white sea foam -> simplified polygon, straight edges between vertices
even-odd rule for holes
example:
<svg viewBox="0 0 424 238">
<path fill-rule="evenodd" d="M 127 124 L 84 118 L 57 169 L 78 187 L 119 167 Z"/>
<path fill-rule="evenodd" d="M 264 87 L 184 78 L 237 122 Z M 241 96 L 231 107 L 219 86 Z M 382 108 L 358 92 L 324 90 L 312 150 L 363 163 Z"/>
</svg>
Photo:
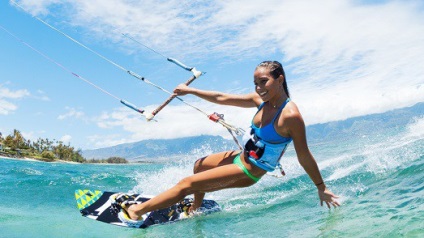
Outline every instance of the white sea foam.
<svg viewBox="0 0 424 238">
<path fill-rule="evenodd" d="M 424 137 L 424 116 L 421 117 L 413 118 L 412 123 L 409 124 L 407 128 L 407 137 L 414 138 L 423 139 Z"/>
<path fill-rule="evenodd" d="M 23 168 L 21 171 L 26 174 L 29 175 L 35 175 L 39 176 L 44 174 L 43 173 L 42 171 L 31 168 Z"/>
<path fill-rule="evenodd" d="M 423 140 L 424 130 L 424 117 L 413 119 L 410 124 L 396 132 L 390 131 L 386 134 L 368 135 L 366 139 L 350 142 L 346 144 L 342 143 L 338 147 L 324 144 L 314 150 L 321 156 L 317 156 L 319 166 L 325 181 L 329 183 L 331 188 L 336 194 L 341 195 L 339 202 L 343 202 L 364 193 L 368 189 L 368 185 L 358 175 L 375 174 L 373 175 L 383 174 L 404 166 L 419 157 L 420 150 L 415 148 L 417 141 Z M 307 180 L 303 181 L 302 176 L 307 176 L 304 170 L 300 165 L 294 151 L 288 151 L 281 162 L 287 175 L 281 178 L 276 178 L 272 176 L 264 176 L 259 183 L 247 188 L 228 189 L 206 194 L 206 199 L 216 200 L 228 211 L 236 211 L 257 204 L 273 204 L 286 199 L 314 186 Z M 175 185 L 181 179 L 192 174 L 192 170 L 195 160 L 213 152 L 213 145 L 204 145 L 201 149 L 190 151 L 189 155 L 180 157 L 155 172 L 137 174 L 136 180 L 139 184 L 133 188 L 133 192 L 156 195 Z M 296 188 L 288 189 L 283 192 L 275 188 L 285 183 L 289 183 L 302 178 L 296 182 Z M 349 181 L 347 186 L 336 186 L 341 181 L 345 184 L 345 180 Z M 338 156 L 325 156 L 327 150 Z M 278 175 L 279 171 L 277 170 L 269 175 Z"/>
</svg>

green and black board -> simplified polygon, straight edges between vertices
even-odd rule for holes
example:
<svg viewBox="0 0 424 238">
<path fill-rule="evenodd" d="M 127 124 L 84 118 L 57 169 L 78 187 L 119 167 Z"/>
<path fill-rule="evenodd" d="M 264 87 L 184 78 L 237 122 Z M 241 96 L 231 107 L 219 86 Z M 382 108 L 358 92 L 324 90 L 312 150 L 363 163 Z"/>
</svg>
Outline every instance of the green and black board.
<svg viewBox="0 0 424 238">
<path fill-rule="evenodd" d="M 80 189 L 75 191 L 75 197 L 77 202 L 78 208 L 83 216 L 95 220 L 115 225 L 127 227 L 127 225 L 121 222 L 118 217 L 117 211 L 112 207 L 109 199 L 111 195 L 115 194 L 117 192 L 107 192 L 96 190 L 87 190 L 89 189 L 82 190 Z M 152 225 L 159 224 L 163 224 L 177 221 L 183 217 L 185 211 L 188 207 L 184 204 L 188 204 L 192 201 L 186 198 L 183 201 L 168 208 L 152 211 L 144 216 L 144 224 L 139 228 L 146 228 Z M 202 207 L 202 213 L 206 214 L 221 210 L 219 206 L 214 200 L 203 200 Z M 138 195 L 136 201 L 144 202 L 150 199 L 149 197 L 145 197 Z"/>
</svg>

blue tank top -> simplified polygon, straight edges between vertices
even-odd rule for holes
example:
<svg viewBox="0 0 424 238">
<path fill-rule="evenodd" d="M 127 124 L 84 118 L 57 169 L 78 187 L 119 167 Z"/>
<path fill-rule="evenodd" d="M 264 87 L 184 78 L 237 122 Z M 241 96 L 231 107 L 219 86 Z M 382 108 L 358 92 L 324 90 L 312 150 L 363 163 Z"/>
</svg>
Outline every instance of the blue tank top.
<svg viewBox="0 0 424 238">
<path fill-rule="evenodd" d="M 256 147 L 263 149 L 262 155 L 258 159 L 251 156 L 248 157 L 250 162 L 256 166 L 266 171 L 270 172 L 274 170 L 279 164 L 281 158 L 285 152 L 289 144 L 292 140 L 292 138 L 284 137 L 278 134 L 274 127 L 275 122 L 285 106 L 290 100 L 289 97 L 280 107 L 278 111 L 270 123 L 262 127 L 258 127 L 254 124 L 252 119 L 251 127 L 252 129 L 250 135 L 246 133 L 243 138 L 243 142 L 246 150 L 246 145 L 253 143 Z M 265 103 L 265 102 L 258 107 L 258 112 L 262 109 Z M 248 154 L 251 151 L 244 151 Z"/>
<path fill-rule="evenodd" d="M 284 143 L 288 141 L 291 141 L 291 138 L 284 137 L 278 134 L 275 129 L 274 126 L 275 121 L 279 116 L 285 106 L 290 100 L 290 98 L 288 98 L 279 108 L 277 112 L 270 123 L 262 127 L 257 127 L 253 122 L 253 118 L 251 123 L 251 127 L 254 131 L 255 135 L 261 139 L 269 143 L 277 144 Z M 264 102 L 258 107 L 258 111 L 255 115 L 262 109 L 265 104 L 265 102 Z"/>
</svg>

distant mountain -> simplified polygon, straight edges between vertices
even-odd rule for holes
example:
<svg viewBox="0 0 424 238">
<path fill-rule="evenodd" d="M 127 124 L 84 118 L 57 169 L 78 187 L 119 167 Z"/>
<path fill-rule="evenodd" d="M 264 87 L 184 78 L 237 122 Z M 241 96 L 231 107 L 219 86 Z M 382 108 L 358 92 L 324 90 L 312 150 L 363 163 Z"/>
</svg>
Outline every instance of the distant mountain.
<svg viewBox="0 0 424 238">
<path fill-rule="evenodd" d="M 348 119 L 341 121 L 337 121 L 320 124 L 311 125 L 306 128 L 309 141 L 313 142 L 322 141 L 322 140 L 327 141 L 337 140 L 343 137 L 349 136 L 350 137 L 355 137 L 377 133 L 383 131 L 391 130 L 403 127 L 408 124 L 411 123 L 414 118 L 424 116 L 424 103 L 418 103 L 411 107 L 397 109 L 383 113 L 367 115 Z"/>
<path fill-rule="evenodd" d="M 236 148 L 234 142 L 223 138 L 219 136 L 213 136 L 203 135 L 198 136 L 183 138 L 162 140 L 156 139 L 123 144 L 110 147 L 92 150 L 84 150 L 82 153 L 85 158 L 89 159 L 93 158 L 97 159 L 102 158 L 107 158 L 113 156 L 117 156 L 125 158 L 131 161 L 148 161 L 154 157 L 156 162 L 158 158 L 166 158 L 193 153 L 201 149 L 211 152 L 217 152 Z M 358 137 L 404 126 L 411 122 L 415 117 L 424 117 L 424 103 L 419 103 L 411 107 L 393 110 L 388 112 L 352 118 L 345 120 L 312 125 L 306 128 L 309 142 L 313 143 L 326 142 L 348 137 Z"/>
<path fill-rule="evenodd" d="M 84 150 L 82 153 L 85 158 L 89 159 L 96 158 L 94 159 L 107 158 L 113 156 L 117 156 L 125 158 L 131 161 L 145 161 L 155 157 L 155 162 L 159 158 L 169 158 L 170 156 L 174 157 L 180 155 L 186 155 L 197 151 L 202 148 L 211 152 L 218 152 L 227 149 L 235 149 L 233 140 L 227 140 L 219 136 L 201 135 L 203 136 L 198 136 L 174 139 L 157 139 L 147 140 L 131 143 L 122 144 L 110 147 L 92 150 Z"/>
</svg>

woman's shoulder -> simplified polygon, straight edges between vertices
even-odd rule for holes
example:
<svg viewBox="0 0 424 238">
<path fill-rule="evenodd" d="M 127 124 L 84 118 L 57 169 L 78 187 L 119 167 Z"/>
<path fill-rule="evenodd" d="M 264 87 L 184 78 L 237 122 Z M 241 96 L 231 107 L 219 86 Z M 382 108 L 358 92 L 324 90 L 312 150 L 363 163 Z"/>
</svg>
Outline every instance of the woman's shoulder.
<svg viewBox="0 0 424 238">
<path fill-rule="evenodd" d="M 301 114 L 298 107 L 297 107 L 296 103 L 291 100 L 286 104 L 282 112 L 283 117 L 288 119 L 291 118 L 295 118 L 300 116 L 301 118 Z"/>
<path fill-rule="evenodd" d="M 304 121 L 300 112 L 296 104 L 292 101 L 290 101 L 283 110 L 281 114 L 282 118 L 281 118 L 283 123 L 282 124 L 285 129 L 286 133 L 290 135 L 294 140 L 295 137 L 300 138 L 296 135 L 303 135 L 305 130 L 305 126 Z"/>
<path fill-rule="evenodd" d="M 304 123 L 303 118 L 299 110 L 299 109 L 295 103 L 296 102 L 291 101 L 287 103 L 281 114 L 282 120 L 287 127 L 290 128 L 294 127 L 295 128 L 299 126 L 302 127 L 304 127 Z"/>
<path fill-rule="evenodd" d="M 289 101 L 285 106 L 281 114 L 278 122 L 280 135 L 283 135 L 287 137 L 292 137 L 293 139 L 293 134 L 294 134 L 304 128 L 304 124 L 302 116 L 296 104 L 292 101 Z"/>
</svg>

